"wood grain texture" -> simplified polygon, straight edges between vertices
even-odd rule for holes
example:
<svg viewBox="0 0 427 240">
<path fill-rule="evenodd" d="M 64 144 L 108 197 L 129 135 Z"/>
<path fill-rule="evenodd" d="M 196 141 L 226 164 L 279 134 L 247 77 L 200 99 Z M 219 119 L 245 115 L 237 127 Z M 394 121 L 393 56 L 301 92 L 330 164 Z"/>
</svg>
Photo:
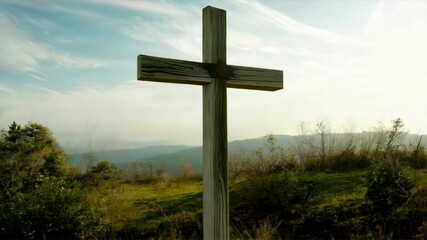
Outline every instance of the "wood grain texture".
<svg viewBox="0 0 427 240">
<path fill-rule="evenodd" d="M 203 235 L 204 239 L 229 239 L 229 209 L 228 186 L 227 155 L 228 155 L 227 144 L 227 111 L 226 80 L 219 77 L 215 77 L 210 84 L 203 85 L 203 182 L 204 186 L 203 195 Z M 218 9 L 209 6 L 203 9 L 203 63 L 217 64 L 219 75 L 225 76 L 226 54 L 226 14 L 224 10 Z"/>
<path fill-rule="evenodd" d="M 283 71 L 259 68 L 239 66 L 230 65 L 226 65 L 225 61 L 218 64 L 212 63 L 204 63 L 164 58 L 143 55 L 139 55 L 137 60 L 138 64 L 137 80 L 173 83 L 186 84 L 203 85 L 211 83 L 213 78 L 220 78 L 226 81 L 226 86 L 232 88 L 262 90 L 273 91 L 283 89 Z"/>
<path fill-rule="evenodd" d="M 274 91 L 278 90 L 283 89 L 283 71 L 277 70 L 248 67 L 228 65 L 227 87 L 233 88 L 248 89 L 259 90 Z"/>
<path fill-rule="evenodd" d="M 140 55 L 137 59 L 138 63 L 137 74 L 138 80 L 173 83 L 203 85 L 203 183 L 204 187 L 203 194 L 203 239 L 229 239 L 229 209 L 227 155 L 228 157 L 227 140 L 227 87 L 260 90 L 275 91 L 283 88 L 283 72 L 278 70 L 228 65 L 226 61 L 226 14 L 224 10 L 208 6 L 203 9 L 203 63 Z"/>
<path fill-rule="evenodd" d="M 138 63 L 137 76 L 138 80 L 161 82 L 171 83 L 190 84 L 201 85 L 206 84 L 211 82 L 211 75 L 208 70 L 210 68 L 202 63 L 164 58 L 155 57 L 143 55 L 139 55 L 137 59 Z"/>
</svg>

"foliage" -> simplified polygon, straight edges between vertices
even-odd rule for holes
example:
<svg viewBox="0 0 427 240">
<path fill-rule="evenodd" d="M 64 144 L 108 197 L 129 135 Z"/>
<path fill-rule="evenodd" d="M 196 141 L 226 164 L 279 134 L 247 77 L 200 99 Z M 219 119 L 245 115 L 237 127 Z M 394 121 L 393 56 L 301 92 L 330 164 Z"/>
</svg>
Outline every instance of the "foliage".
<svg viewBox="0 0 427 240">
<path fill-rule="evenodd" d="M 231 231 L 231 239 L 238 239 L 263 240 L 276 239 L 280 239 L 280 236 L 277 230 L 281 223 L 277 218 L 273 219 L 274 218 L 266 218 L 258 221 L 258 223 L 253 225 L 251 228 L 247 229 L 236 229 L 236 227 L 234 227 Z"/>
<path fill-rule="evenodd" d="M 341 152 L 334 155 L 330 157 L 329 161 L 325 164 L 327 168 L 328 169 L 332 171 L 350 171 L 367 169 L 371 164 L 371 160 L 369 156 L 365 154 L 361 153 L 356 153 L 355 151 L 349 150 L 345 150 Z"/>
<path fill-rule="evenodd" d="M 180 169 L 182 173 L 182 177 L 186 179 L 187 178 L 191 176 L 192 172 L 192 167 L 191 162 L 190 162 L 186 160 L 182 162 L 179 166 Z"/>
<path fill-rule="evenodd" d="M 394 220 L 401 217 L 400 215 L 405 213 L 401 211 L 401 207 L 405 205 L 409 198 L 413 184 L 403 173 L 400 167 L 387 163 L 382 163 L 376 167 L 374 171 L 368 176 L 368 189 L 366 195 L 366 197 L 371 208 L 370 214 L 370 219 L 374 227 L 381 227 L 381 232 L 387 236 L 392 234 L 394 225 L 396 225 Z"/>
<path fill-rule="evenodd" d="M 280 172 L 286 169 L 297 169 L 297 163 L 290 153 L 282 147 L 276 145 L 276 139 L 273 134 L 268 134 L 263 138 L 267 139 L 265 145 L 256 151 L 246 153 L 232 154 L 229 157 L 228 166 L 230 178 L 233 180 L 241 178 L 246 178 L 248 179 L 270 174 Z"/>
<path fill-rule="evenodd" d="M 203 236 L 202 229 L 202 211 L 194 212 L 183 211 L 166 217 L 165 221 L 160 224 L 157 230 L 160 236 L 165 238 L 170 237 L 175 235 L 176 236 L 175 240 L 179 236 L 180 239 L 199 239 Z"/>
<path fill-rule="evenodd" d="M 282 224 L 284 228 L 292 229 L 290 221 L 299 218 L 306 208 L 307 201 L 311 198 L 315 188 L 316 182 L 303 178 L 296 177 L 291 173 L 285 172 L 280 174 L 252 179 L 240 185 L 237 191 L 230 193 L 231 208 L 232 224 L 244 229 L 249 229 L 258 224 L 258 219 L 264 219 L 274 217 L 281 219 L 288 219 Z"/>
<path fill-rule="evenodd" d="M 421 142 L 422 138 L 421 136 L 418 142 L 418 143 L 414 149 L 412 150 L 407 158 L 407 161 L 412 168 L 417 169 L 422 169 L 427 168 L 427 151 L 425 146 L 421 146 Z"/>
<path fill-rule="evenodd" d="M 64 177 L 68 169 L 67 163 L 68 157 L 52 135 L 48 128 L 36 123 L 28 123 L 24 128 L 14 122 L 9 127 L 8 131 L 0 131 L 0 179 L 2 187 L 2 191 L 7 192 L 13 189 L 27 190 L 32 188 L 38 180 L 44 176 Z"/>
<path fill-rule="evenodd" d="M 320 121 L 310 136 L 308 132 L 296 141 L 301 145 L 286 149 L 278 145 L 272 133 L 265 136 L 266 144 L 256 151 L 231 155 L 229 164 L 231 184 L 230 195 L 231 237 L 237 239 L 357 239 L 408 238 L 425 239 L 427 235 L 427 172 L 423 169 L 427 164 L 425 147 L 420 144 L 406 148 L 399 145 L 399 137 L 404 134 L 402 120 L 397 118 L 389 129 L 379 126 L 374 133 L 365 134 L 360 139 L 351 134 L 332 135 L 329 122 Z M 164 175 L 165 164 L 155 166 L 153 162 L 134 164 L 134 180 L 131 184 L 122 182 L 123 174 L 115 165 L 107 161 L 98 162 L 92 157 L 85 174 L 66 167 L 66 156 L 47 128 L 31 123 L 22 127 L 13 122 L 7 131 L 2 131 L 0 141 L 0 178 L 3 189 L 0 198 L 0 238 L 54 239 L 202 239 L 202 178 L 191 173 L 192 167 L 186 161 L 178 167 L 182 174 L 182 178 L 171 178 Z"/>
<path fill-rule="evenodd" d="M 159 181 L 163 181 L 165 176 L 165 171 L 166 167 L 164 163 L 160 163 L 156 168 L 154 161 L 149 161 L 145 163 L 134 162 L 132 166 L 133 168 L 133 181 L 139 183 L 155 183 Z M 186 165 L 185 170 L 188 175 L 191 171 L 191 165 Z"/>
<path fill-rule="evenodd" d="M 416 239 L 427 239 L 427 186 L 424 186 L 413 194 L 411 196 L 409 200 L 408 205 L 407 217 L 404 222 L 406 226 L 406 230 L 411 234 L 406 234 L 408 235 L 415 234 Z"/>
<path fill-rule="evenodd" d="M 117 167 L 117 166 L 110 162 L 105 160 L 99 162 L 95 165 L 91 167 L 88 171 L 83 177 L 84 181 L 85 179 L 86 184 L 92 185 L 99 186 L 100 183 L 111 182 L 116 182 L 125 178 L 125 174 L 120 170 Z"/>
<path fill-rule="evenodd" d="M 102 234 L 103 228 L 103 213 L 102 208 L 92 206 L 87 202 L 85 192 L 78 187 L 75 183 L 71 183 L 55 178 L 44 178 L 42 182 L 38 183 L 33 190 L 27 193 L 15 192 L 9 196 L 3 197 L 0 202 L 0 238 L 49 239 L 92 238 Z"/>
</svg>

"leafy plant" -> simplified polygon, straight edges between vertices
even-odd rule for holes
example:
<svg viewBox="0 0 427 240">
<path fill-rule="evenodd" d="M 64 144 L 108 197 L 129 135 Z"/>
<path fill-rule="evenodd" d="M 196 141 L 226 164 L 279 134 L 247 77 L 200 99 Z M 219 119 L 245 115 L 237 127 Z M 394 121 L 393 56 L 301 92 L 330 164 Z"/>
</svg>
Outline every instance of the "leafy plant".
<svg viewBox="0 0 427 240">
<path fill-rule="evenodd" d="M 90 168 L 87 173 L 83 176 L 83 181 L 90 186 L 98 186 L 103 183 L 110 182 L 114 183 L 125 178 L 125 174 L 120 170 L 112 163 L 108 161 L 105 160 L 100 162 Z"/>
<path fill-rule="evenodd" d="M 62 239 L 79 238 L 81 239 L 90 238 L 101 235 L 103 228 L 103 213 L 102 208 L 92 205 L 87 202 L 85 192 L 76 185 L 68 183 L 66 181 L 54 178 L 45 178 L 42 182 L 36 185 L 34 190 L 27 193 L 15 192 L 9 196 L 2 198 L 0 204 L 0 238 L 5 238 L 46 239 Z"/>
<path fill-rule="evenodd" d="M 8 131 L 0 130 L 0 179 L 1 187 L 0 192 L 7 192 L 13 189 L 18 189 L 25 191 L 32 189 L 39 179 L 44 176 L 65 177 L 68 171 L 68 164 L 67 166 L 68 157 L 52 135 L 48 128 L 36 123 L 28 123 L 24 128 L 14 122 L 9 127 Z"/>
<path fill-rule="evenodd" d="M 403 173 L 400 167 L 394 165 L 388 162 L 384 162 L 376 167 L 376 169 L 368 176 L 368 189 L 366 194 L 366 198 L 371 208 L 371 222 L 373 227 L 379 227 L 381 232 L 386 236 L 390 236 L 393 232 L 393 221 L 399 213 L 399 211 L 409 198 L 413 184 Z"/>
</svg>

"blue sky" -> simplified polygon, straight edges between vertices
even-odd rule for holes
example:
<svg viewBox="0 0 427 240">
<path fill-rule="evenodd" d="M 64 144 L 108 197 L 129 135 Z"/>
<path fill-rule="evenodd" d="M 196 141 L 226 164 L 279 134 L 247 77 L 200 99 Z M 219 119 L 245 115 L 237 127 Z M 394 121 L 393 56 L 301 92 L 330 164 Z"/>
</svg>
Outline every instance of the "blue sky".
<svg viewBox="0 0 427 240">
<path fill-rule="evenodd" d="M 85 151 L 89 149 L 112 148 L 152 144 L 202 144 L 202 116 L 201 87 L 136 81 L 136 55 L 141 54 L 196 61 L 201 61 L 202 8 L 209 5 L 227 10 L 227 60 L 229 64 L 271 68 L 285 70 L 284 90 L 274 92 L 228 89 L 228 110 L 229 140 L 259 137 L 268 133 L 296 135 L 301 121 L 313 124 L 322 120 L 330 121 L 334 132 L 342 132 L 349 128 L 355 131 L 372 130 L 380 120 L 387 126 L 396 117 L 402 117 L 407 131 L 424 135 L 427 130 L 427 1 L 200 1 L 15 1 L 1 0 L 0 5 L 0 128 L 6 128 L 13 121 L 23 124 L 29 121 L 39 122 L 49 127 L 64 147 L 71 151 Z"/>
</svg>

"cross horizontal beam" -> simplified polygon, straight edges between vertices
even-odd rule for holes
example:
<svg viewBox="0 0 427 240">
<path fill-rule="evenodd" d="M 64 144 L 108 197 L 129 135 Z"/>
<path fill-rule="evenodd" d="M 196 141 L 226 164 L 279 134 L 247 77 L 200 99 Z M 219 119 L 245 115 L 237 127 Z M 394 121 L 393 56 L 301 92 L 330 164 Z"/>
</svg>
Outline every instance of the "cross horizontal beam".
<svg viewBox="0 0 427 240">
<path fill-rule="evenodd" d="M 145 55 L 138 55 L 138 80 L 160 82 L 186 84 L 203 85 L 211 83 L 212 79 L 219 78 L 226 80 L 226 86 L 232 88 L 274 91 L 283 89 L 283 71 L 277 70 L 249 67 L 220 64 L 215 64 L 195 62 L 149 56 Z"/>
</svg>

